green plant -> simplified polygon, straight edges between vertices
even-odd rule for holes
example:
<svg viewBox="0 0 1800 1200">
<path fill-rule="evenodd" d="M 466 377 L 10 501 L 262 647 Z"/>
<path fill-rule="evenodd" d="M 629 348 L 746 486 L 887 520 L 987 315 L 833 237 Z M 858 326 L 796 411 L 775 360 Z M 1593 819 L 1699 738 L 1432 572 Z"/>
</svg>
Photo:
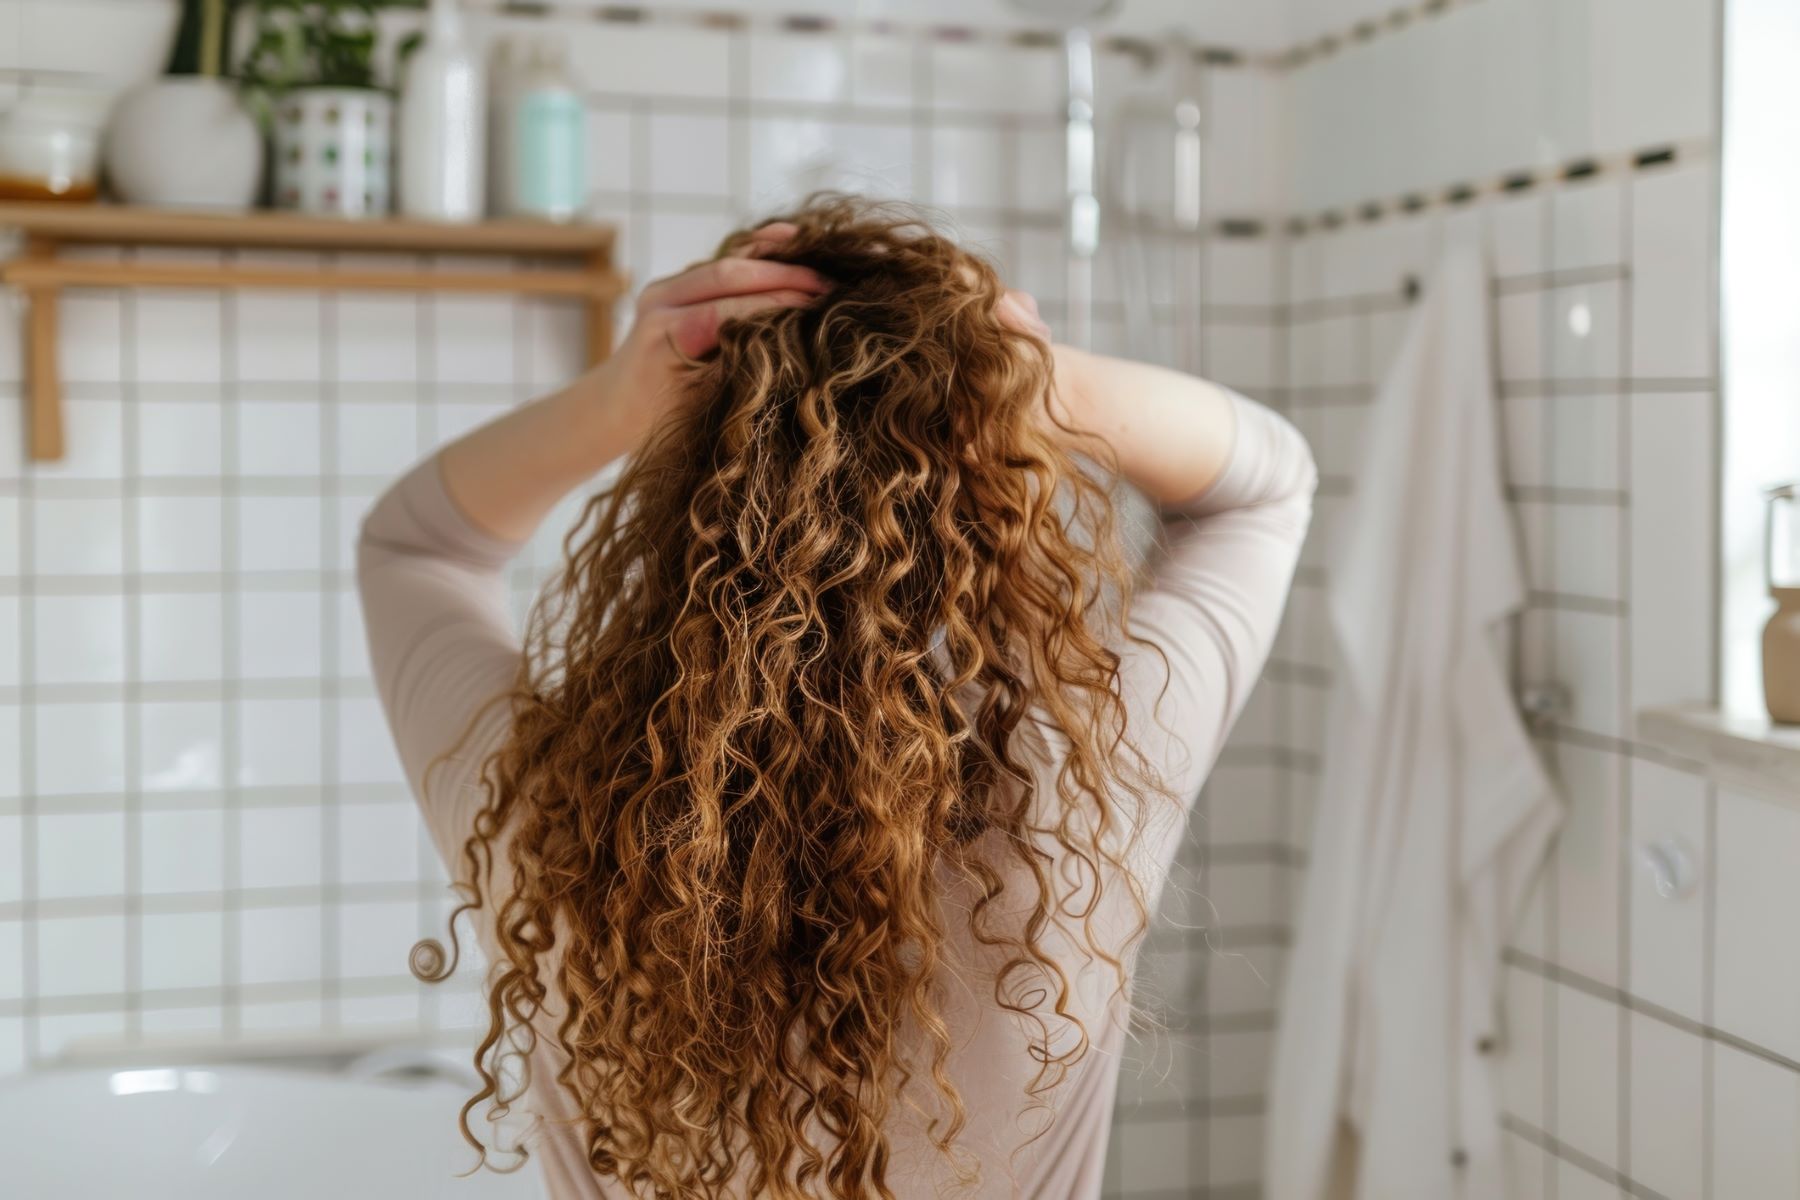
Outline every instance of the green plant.
<svg viewBox="0 0 1800 1200">
<path fill-rule="evenodd" d="M 251 45 L 237 72 L 245 87 L 272 97 L 297 87 L 321 86 L 363 88 L 375 88 L 376 11 L 381 5 L 375 0 L 254 0 L 256 17 Z"/>
</svg>

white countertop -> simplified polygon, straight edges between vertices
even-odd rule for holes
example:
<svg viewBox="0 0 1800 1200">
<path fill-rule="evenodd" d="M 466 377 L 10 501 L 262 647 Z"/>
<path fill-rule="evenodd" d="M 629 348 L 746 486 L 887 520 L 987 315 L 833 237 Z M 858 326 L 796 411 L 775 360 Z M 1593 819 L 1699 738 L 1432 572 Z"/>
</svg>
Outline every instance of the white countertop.
<svg viewBox="0 0 1800 1200">
<path fill-rule="evenodd" d="M 1721 783 L 1746 788 L 1800 806 L 1800 725 L 1782 725 L 1771 722 L 1766 715 L 1729 714 L 1711 706 L 1694 705 L 1650 708 L 1638 712 L 1638 737 L 1707 767 Z"/>
</svg>

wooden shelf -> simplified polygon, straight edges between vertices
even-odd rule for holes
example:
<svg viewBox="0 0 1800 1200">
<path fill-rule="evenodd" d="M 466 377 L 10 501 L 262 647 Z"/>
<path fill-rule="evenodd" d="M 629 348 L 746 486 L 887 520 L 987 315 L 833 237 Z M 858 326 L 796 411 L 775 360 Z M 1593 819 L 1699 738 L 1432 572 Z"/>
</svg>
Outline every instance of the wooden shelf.
<svg viewBox="0 0 1800 1200">
<path fill-rule="evenodd" d="M 492 221 L 463 225 L 400 219 L 351 220 L 272 212 L 221 214 L 142 209 L 123 206 L 0 202 L 0 229 L 16 229 L 26 235 L 24 253 L 0 265 L 0 279 L 25 294 L 28 446 L 32 460 L 56 460 L 64 453 L 57 355 L 57 294 L 69 287 L 243 288 L 539 294 L 581 298 L 587 306 L 588 361 L 595 364 L 611 352 L 612 304 L 624 290 L 625 280 L 613 265 L 614 230 L 608 226 Z M 330 252 L 501 256 L 534 260 L 530 266 L 443 270 L 368 263 L 279 264 L 250 262 L 189 263 L 176 261 L 68 259 L 59 253 L 67 245 L 166 246 Z"/>
</svg>

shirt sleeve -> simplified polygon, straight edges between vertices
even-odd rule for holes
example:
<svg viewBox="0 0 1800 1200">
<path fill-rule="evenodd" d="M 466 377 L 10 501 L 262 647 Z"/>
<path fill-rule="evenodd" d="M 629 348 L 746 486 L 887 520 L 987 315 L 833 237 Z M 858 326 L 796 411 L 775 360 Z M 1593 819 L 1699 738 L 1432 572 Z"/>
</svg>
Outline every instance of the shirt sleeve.
<svg viewBox="0 0 1800 1200">
<path fill-rule="evenodd" d="M 1288 421 L 1261 405 L 1233 393 L 1236 432 L 1233 451 L 1221 476 L 1199 497 L 1163 508 L 1161 538 L 1147 582 L 1134 601 L 1128 628 L 1138 641 L 1122 649 L 1121 673 L 1128 727 L 1137 747 L 1181 805 L 1147 813 L 1133 859 L 1144 864 L 1144 884 L 1152 896 L 1184 833 L 1187 814 L 1260 675 L 1270 652 L 1309 523 L 1318 474 L 1306 441 Z"/>
<path fill-rule="evenodd" d="M 363 523 L 357 557 L 358 584 L 375 683 L 403 766 L 432 837 L 446 863 L 455 866 L 485 796 L 479 782 L 482 763 L 502 739 L 511 718 L 507 699 L 518 677 L 522 651 L 508 609 L 504 570 L 520 546 L 480 531 L 456 507 L 441 480 L 436 456 L 417 465 L 379 499 Z"/>
</svg>

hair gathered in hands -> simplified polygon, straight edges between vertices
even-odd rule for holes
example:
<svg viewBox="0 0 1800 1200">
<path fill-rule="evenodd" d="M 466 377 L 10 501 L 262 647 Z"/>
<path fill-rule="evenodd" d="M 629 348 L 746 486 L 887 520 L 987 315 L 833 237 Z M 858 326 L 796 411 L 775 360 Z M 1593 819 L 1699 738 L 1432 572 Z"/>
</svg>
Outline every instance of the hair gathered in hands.
<svg viewBox="0 0 1800 1200">
<path fill-rule="evenodd" d="M 1120 866 L 1140 806 L 1158 789 L 1126 735 L 1116 652 L 1128 586 L 1106 485 L 1085 472 L 1048 408 L 1053 365 L 1047 347 L 996 319 L 1004 290 L 992 267 L 904 210 L 825 196 L 785 216 L 799 231 L 766 256 L 815 268 L 833 289 L 810 307 L 770 310 L 725 326 L 719 351 L 688 369 L 683 400 L 568 535 L 566 561 L 532 615 L 507 738 L 485 766 L 486 801 L 462 857 L 466 907 L 491 906 L 500 953 L 488 980 L 489 1027 L 476 1061 L 485 1083 L 462 1116 L 483 1105 L 504 1111 L 528 1080 L 500 1063 L 553 1038 L 594 1171 L 636 1197 L 891 1197 L 889 1128 L 903 1105 L 923 1115 L 916 1088 L 935 1092 L 928 1137 L 966 1183 L 979 1169 L 956 1150 L 966 1111 L 947 1070 L 953 1037 L 940 1012 L 954 921 L 995 954 L 994 1003 L 1034 1022 L 1036 1074 L 1021 1104 L 1043 1104 L 1089 1044 L 1048 943 L 1053 924 L 1083 929 L 1102 888 L 1130 888 L 1142 931 L 1145 904 Z M 1059 766 L 1034 775 L 1031 748 L 1055 744 Z M 1091 953 L 1126 979 L 1121 947 L 1091 945 Z M 512 887 L 489 894 L 496 855 L 509 865 Z M 943 904 L 952 883 L 971 889 L 972 905 Z"/>
</svg>

